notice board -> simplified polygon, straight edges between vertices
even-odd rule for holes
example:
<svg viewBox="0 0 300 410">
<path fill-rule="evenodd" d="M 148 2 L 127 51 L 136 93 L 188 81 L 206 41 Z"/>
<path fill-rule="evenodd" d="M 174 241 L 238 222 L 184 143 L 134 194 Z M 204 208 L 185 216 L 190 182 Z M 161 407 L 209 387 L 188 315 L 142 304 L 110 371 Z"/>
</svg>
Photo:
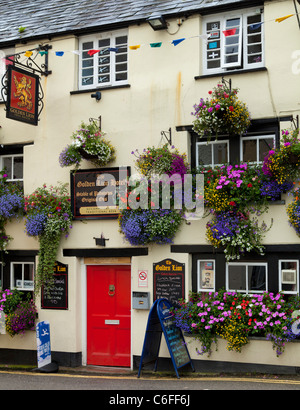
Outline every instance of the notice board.
<svg viewBox="0 0 300 410">
<path fill-rule="evenodd" d="M 53 276 L 54 274 L 54 283 L 52 288 L 45 294 L 44 290 L 42 286 L 41 299 L 41 307 L 44 309 L 51 309 L 68 310 L 68 265 L 63 264 L 56 261 Z"/>
<path fill-rule="evenodd" d="M 176 308 L 179 304 L 179 300 L 185 298 L 185 263 L 180 263 L 172 259 L 165 259 L 153 265 L 153 290 L 154 300 L 161 298 L 167 298 Z"/>
<path fill-rule="evenodd" d="M 148 321 L 145 335 L 144 342 L 138 375 L 139 378 L 143 366 L 148 364 L 155 363 L 154 371 L 157 370 L 158 359 L 162 333 L 164 334 L 167 345 L 177 377 L 179 378 L 178 369 L 190 363 L 193 371 L 195 370 L 188 351 L 181 329 L 176 326 L 171 312 L 172 304 L 166 299 L 162 298 L 156 300 L 153 304 L 149 313 Z"/>
</svg>

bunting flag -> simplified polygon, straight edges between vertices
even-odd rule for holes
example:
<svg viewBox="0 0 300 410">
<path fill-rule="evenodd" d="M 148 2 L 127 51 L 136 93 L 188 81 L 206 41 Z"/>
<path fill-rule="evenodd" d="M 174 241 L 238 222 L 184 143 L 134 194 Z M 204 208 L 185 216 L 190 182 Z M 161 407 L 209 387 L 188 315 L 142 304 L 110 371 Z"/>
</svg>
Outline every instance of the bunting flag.
<svg viewBox="0 0 300 410">
<path fill-rule="evenodd" d="M 59 57 L 63 57 L 67 51 L 77 55 L 81 55 L 82 51 L 78 50 L 54 51 L 53 50 L 49 51 L 40 50 L 39 48 L 32 50 L 28 50 L 24 52 L 24 56 L 28 58 L 32 57 L 34 51 L 42 56 L 52 52 Z M 293 16 L 297 16 L 300 14 L 298 13 L 283 16 L 278 18 L 249 25 L 249 29 L 253 31 L 259 29 L 263 24 L 276 21 L 274 22 L 280 23 Z M 117 53 L 120 49 L 116 47 L 105 47 L 100 49 L 91 49 L 87 51 L 88 56 L 92 56 L 100 52 L 105 50 L 105 51 Z M 198 35 L 187 38 L 189 39 L 196 38 L 201 39 L 207 42 L 208 39 L 211 38 L 211 34 L 202 34 Z M 237 31 L 237 28 L 233 28 L 222 31 L 225 37 L 235 35 Z M 179 38 L 167 43 L 176 46 L 187 39 L 185 38 Z M 163 44 L 163 42 L 152 42 L 147 45 L 152 48 L 160 48 Z M 137 50 L 148 44 L 137 44 L 138 45 L 130 45 L 129 48 L 131 50 Z M 210 42 L 209 48 L 215 48 L 215 44 Z"/>
<path fill-rule="evenodd" d="M 33 52 L 34 51 L 26 51 L 24 55 L 26 55 L 24 56 L 30 58 L 32 56 Z"/>
<path fill-rule="evenodd" d="M 264 23 L 262 22 L 258 23 L 256 23 L 249 26 L 251 31 L 259 29 L 262 25 Z"/>
<path fill-rule="evenodd" d="M 90 50 L 87 52 L 89 56 L 93 56 L 93 55 L 98 53 L 99 51 L 100 53 L 100 48 L 99 50 L 95 50 L 94 49 Z"/>
<path fill-rule="evenodd" d="M 132 45 L 134 46 L 130 46 L 128 47 L 132 50 L 136 50 L 140 48 L 140 45 Z"/>
<path fill-rule="evenodd" d="M 150 47 L 153 48 L 157 48 L 161 47 L 162 43 L 163 42 L 160 42 L 156 43 L 150 43 Z"/>
<path fill-rule="evenodd" d="M 235 35 L 236 34 L 236 30 L 238 29 L 235 28 L 233 29 L 224 30 L 223 33 L 226 37 L 229 36 Z"/>
<path fill-rule="evenodd" d="M 181 42 L 185 40 L 185 38 L 180 38 L 182 39 L 173 40 L 172 43 L 175 47 L 176 46 L 181 43 Z"/>
<path fill-rule="evenodd" d="M 281 22 L 295 15 L 293 14 L 291 14 L 283 17 L 277 18 L 276 17 L 275 22 L 281 23 L 279 22 Z"/>
</svg>

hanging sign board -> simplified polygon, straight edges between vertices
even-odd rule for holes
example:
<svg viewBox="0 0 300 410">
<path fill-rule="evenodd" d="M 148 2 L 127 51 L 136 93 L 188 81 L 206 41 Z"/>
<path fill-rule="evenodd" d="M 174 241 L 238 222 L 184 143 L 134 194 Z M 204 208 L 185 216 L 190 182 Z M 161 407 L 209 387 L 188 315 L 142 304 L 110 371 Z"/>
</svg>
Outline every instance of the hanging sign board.
<svg viewBox="0 0 300 410">
<path fill-rule="evenodd" d="M 39 76 L 9 64 L 7 74 L 7 90 L 6 113 L 6 117 L 15 120 L 34 125 L 38 125 L 38 109 L 39 87 Z"/>
<path fill-rule="evenodd" d="M 140 364 L 139 368 L 138 377 L 140 377 L 141 371 L 143 366 L 148 364 L 155 363 L 154 372 L 157 368 L 162 333 L 164 334 L 168 349 L 170 354 L 177 378 L 179 378 L 178 370 L 189 363 L 191 366 L 193 371 L 195 370 L 188 351 L 181 329 L 176 326 L 174 322 L 172 313 L 170 311 L 172 304 L 166 299 L 162 298 L 155 301 L 150 310 L 148 320 Z"/>
<path fill-rule="evenodd" d="M 153 264 L 153 286 L 154 300 L 161 298 L 167 298 L 176 308 L 179 304 L 179 300 L 185 297 L 185 263 L 180 263 L 172 259 L 166 259 L 159 262 Z"/>
<path fill-rule="evenodd" d="M 41 305 L 42 309 L 49 309 L 68 310 L 68 265 L 63 264 L 57 261 L 55 264 L 54 273 L 53 275 L 54 279 L 53 287 L 46 292 L 44 292 L 44 288 L 42 286 L 41 299 Z"/>
<path fill-rule="evenodd" d="M 71 174 L 71 202 L 73 218 L 82 220 L 87 219 L 117 219 L 120 213 L 118 205 L 120 191 L 125 191 L 127 187 L 127 181 L 130 174 L 130 167 L 122 167 L 118 168 L 108 168 L 84 170 L 77 170 Z"/>
<path fill-rule="evenodd" d="M 38 367 L 39 368 L 40 368 L 50 364 L 51 362 L 51 357 L 50 334 L 50 325 L 48 321 L 43 321 L 36 324 L 37 351 Z"/>
</svg>

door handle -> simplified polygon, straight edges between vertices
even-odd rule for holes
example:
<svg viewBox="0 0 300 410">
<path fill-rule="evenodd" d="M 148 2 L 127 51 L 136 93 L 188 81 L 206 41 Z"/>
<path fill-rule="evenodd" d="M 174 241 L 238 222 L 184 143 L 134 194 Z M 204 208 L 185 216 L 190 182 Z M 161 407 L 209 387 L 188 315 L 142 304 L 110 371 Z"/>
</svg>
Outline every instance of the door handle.
<svg viewBox="0 0 300 410">
<path fill-rule="evenodd" d="M 115 285 L 109 285 L 108 295 L 110 296 L 114 296 L 115 294 Z"/>
</svg>

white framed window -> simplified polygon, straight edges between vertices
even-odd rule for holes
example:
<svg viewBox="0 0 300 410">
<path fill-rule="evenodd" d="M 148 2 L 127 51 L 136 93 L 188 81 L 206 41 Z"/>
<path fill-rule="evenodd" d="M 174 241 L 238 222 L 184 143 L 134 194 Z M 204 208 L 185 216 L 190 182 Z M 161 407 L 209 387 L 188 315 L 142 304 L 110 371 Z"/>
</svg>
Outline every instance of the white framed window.
<svg viewBox="0 0 300 410">
<path fill-rule="evenodd" d="M 11 155 L 4 155 L 0 157 L 1 167 L 1 169 L 5 169 L 5 171 L 8 176 L 7 181 L 10 182 L 23 182 L 23 154 L 15 154 Z"/>
<path fill-rule="evenodd" d="M 229 162 L 229 140 L 215 140 L 217 141 L 203 142 L 196 142 L 196 166 L 209 166 L 214 167 Z"/>
<path fill-rule="evenodd" d="M 203 74 L 212 74 L 234 69 L 248 69 L 262 67 L 264 66 L 264 44 L 263 21 L 263 13 L 261 9 L 255 8 L 242 11 L 230 12 L 222 14 L 206 16 L 203 20 L 203 34 L 208 34 L 208 40 L 203 40 Z"/>
<path fill-rule="evenodd" d="M 85 89 L 99 87 L 119 85 L 127 84 L 128 80 L 128 39 L 127 30 L 121 30 L 121 31 L 101 33 L 80 38 L 79 43 L 79 89 Z"/>
<path fill-rule="evenodd" d="M 262 163 L 267 153 L 275 147 L 275 134 L 271 135 L 251 136 L 241 137 L 241 151 L 240 155 L 241 161 L 246 162 L 255 163 L 257 164 Z"/>
<path fill-rule="evenodd" d="M 215 291 L 215 260 L 208 260 L 204 259 L 206 260 L 198 260 L 197 265 L 197 272 L 198 292 L 210 292 Z"/>
<path fill-rule="evenodd" d="M 27 291 L 34 291 L 34 272 L 35 268 L 33 262 L 11 262 L 11 289 L 15 289 Z"/>
<path fill-rule="evenodd" d="M 288 294 L 299 294 L 299 279 L 298 281 L 299 273 L 299 260 L 279 260 L 279 291 Z"/>
<path fill-rule="evenodd" d="M 226 265 L 226 289 L 229 291 L 235 291 L 248 294 L 249 293 L 262 293 L 268 290 L 267 284 L 268 282 L 268 268 L 267 263 L 259 263 L 251 262 L 247 263 L 239 262 L 228 262 Z"/>
</svg>

